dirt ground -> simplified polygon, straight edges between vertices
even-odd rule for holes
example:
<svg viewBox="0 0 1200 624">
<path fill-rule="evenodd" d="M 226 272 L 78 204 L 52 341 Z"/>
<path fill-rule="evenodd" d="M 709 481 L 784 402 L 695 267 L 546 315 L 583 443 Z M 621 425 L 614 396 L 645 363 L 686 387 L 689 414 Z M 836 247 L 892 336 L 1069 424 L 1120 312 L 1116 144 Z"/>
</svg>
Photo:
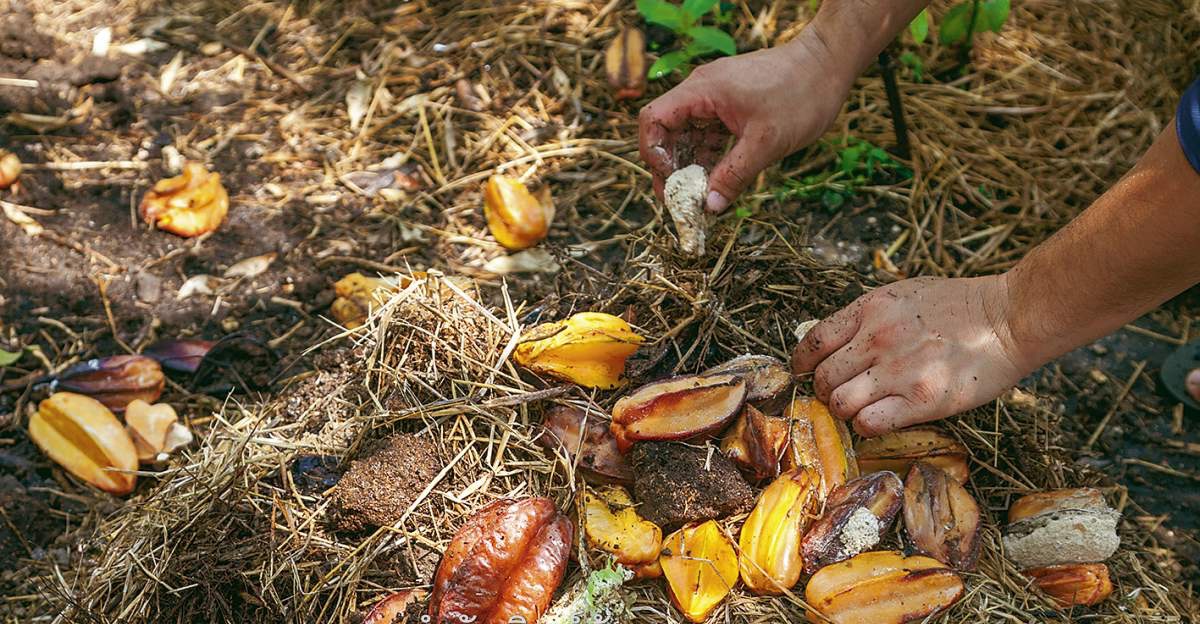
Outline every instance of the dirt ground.
<svg viewBox="0 0 1200 624">
<path fill-rule="evenodd" d="M 339 366 L 356 353 L 323 354 L 310 349 L 340 333 L 327 319 L 334 281 L 350 272 L 389 273 L 410 268 L 477 277 L 489 303 L 526 302 L 520 321 L 529 322 L 596 301 L 620 301 L 621 289 L 610 282 L 634 261 L 624 243 L 658 222 L 629 132 L 638 104 L 588 96 L 598 78 L 578 78 L 576 96 L 550 101 L 554 72 L 527 69 L 528 61 L 450 38 L 435 26 L 455 9 L 435 3 L 354 3 L 343 15 L 323 3 L 183 3 L 0 0 L 0 76 L 38 80 L 38 89 L 0 86 L 0 148 L 12 151 L 27 165 L 17 192 L 0 194 L 45 230 L 35 236 L 11 218 L 0 218 L 0 349 L 27 352 L 0 376 L 0 589 L 27 560 L 68 559 L 68 535 L 94 512 L 27 438 L 25 412 L 44 392 L 26 382 L 41 374 L 91 357 L 139 350 L 161 338 L 253 335 L 280 355 L 280 371 L 310 375 L 287 407 L 312 430 L 349 399 L 330 391 L 349 382 Z M 1171 350 L 1192 339 L 1200 312 L 1200 290 L 1193 288 L 1130 326 L 1061 358 L 1026 379 L 1020 388 L 1048 399 L 1075 445 L 1065 451 L 1128 490 L 1133 518 L 1176 554 L 1178 578 L 1200 582 L 1200 414 L 1182 407 L 1164 391 L 1158 371 Z M 825 266 L 847 265 L 865 279 L 813 307 L 834 310 L 882 278 L 871 253 L 928 220 L 912 213 L 913 181 L 874 185 L 831 212 L 816 198 L 780 197 L 764 184 L 755 199 L 758 221 L 740 230 L 746 245 L 778 231 Z M 548 145 L 566 136 L 592 141 L 577 151 L 591 159 L 576 165 L 546 164 L 540 180 L 553 185 L 559 215 L 548 245 L 567 272 L 509 275 L 505 284 L 480 268 L 501 251 L 486 238 L 477 186 L 498 162 L 483 143 L 494 132 L 513 145 Z M 978 256 L 949 244 L 939 252 L 903 244 L 896 258 L 908 274 L 974 274 L 1002 269 L 1071 214 L 1129 165 L 1129 155 L 1113 153 L 1047 211 L 1027 215 L 1019 200 L 985 212 L 960 235 L 1020 219 L 1007 238 Z M 167 175 L 174 154 L 206 163 L 220 175 L 234 207 L 217 233 L 185 240 L 148 227 L 137 218 L 136 205 L 153 182 Z M 378 64 L 385 36 L 408 52 L 403 68 L 371 67 L 371 79 L 391 87 L 392 99 L 365 132 L 349 130 L 344 98 L 362 65 Z M 531 12 L 530 23 L 555 35 L 572 34 L 610 14 L 597 3 L 577 2 Z M 345 179 L 399 154 L 404 179 L 397 202 L 356 190 Z M 175 386 L 165 395 L 201 433 L 222 401 Z M 855 128 L 886 140 L 887 127 L 860 110 L 879 80 L 856 93 L 836 134 Z M 436 140 L 400 103 L 421 93 L 459 102 L 420 115 L 442 115 Z M 91 56 L 92 39 L 107 26 L 114 43 L 159 42 L 143 53 Z M 275 253 L 269 267 L 254 277 L 223 276 L 239 260 Z M 457 84 L 466 77 L 495 99 L 484 112 L 473 111 Z M 543 110 L 500 130 L 487 114 L 524 107 Z M 687 358 L 650 354 L 645 370 L 664 374 Z M 1164 115 L 1163 101 L 1147 97 L 1120 114 Z M 913 139 L 940 147 L 942 138 L 917 120 Z M 764 284 L 766 293 L 794 297 L 798 284 Z M 330 485 L 314 470 L 302 471 L 314 493 Z M 773 3 L 752 1 L 743 12 L 753 17 Z M 237 397 L 246 405 L 271 398 L 270 392 Z M 1113 140 L 1145 141 L 1139 128 Z M 485 19 L 492 9 L 478 2 L 468 5 Z M 41 122 L 12 118 L 11 112 L 44 116 Z M 760 276 L 750 270 L 739 281 L 752 286 Z M 978 209 L 968 188 L 963 211 Z M 983 59 L 1002 52 L 999 46 L 978 51 Z M 813 152 L 808 168 L 831 159 Z M 702 329 L 689 325 L 680 336 L 697 336 Z M 178 58 L 172 85 L 163 76 Z M 422 464 L 431 475 L 436 465 L 431 455 Z M 1153 9 L 1150 21 L 1168 19 Z"/>
</svg>

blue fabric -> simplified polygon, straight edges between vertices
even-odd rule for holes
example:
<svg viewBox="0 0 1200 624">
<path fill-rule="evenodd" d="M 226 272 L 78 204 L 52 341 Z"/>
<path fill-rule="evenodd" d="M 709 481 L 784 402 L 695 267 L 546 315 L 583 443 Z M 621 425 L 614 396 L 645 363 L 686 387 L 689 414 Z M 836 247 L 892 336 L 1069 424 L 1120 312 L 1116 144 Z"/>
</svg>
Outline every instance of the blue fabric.
<svg viewBox="0 0 1200 624">
<path fill-rule="evenodd" d="M 1182 96 L 1176 115 L 1176 125 L 1178 140 L 1188 161 L 1196 171 L 1200 173 L 1200 79 L 1196 79 L 1188 88 Z"/>
</svg>

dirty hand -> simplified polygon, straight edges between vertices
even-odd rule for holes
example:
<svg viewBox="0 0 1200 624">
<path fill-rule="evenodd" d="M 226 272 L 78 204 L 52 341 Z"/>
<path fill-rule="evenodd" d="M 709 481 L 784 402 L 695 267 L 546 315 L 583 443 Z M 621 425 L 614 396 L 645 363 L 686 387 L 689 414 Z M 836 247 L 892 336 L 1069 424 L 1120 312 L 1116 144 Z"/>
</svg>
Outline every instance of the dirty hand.
<svg viewBox="0 0 1200 624">
<path fill-rule="evenodd" d="M 949 416 L 992 400 L 1034 369 L 1038 363 L 1022 353 L 1010 329 L 1007 276 L 998 275 L 974 278 L 915 278 L 894 283 L 870 292 L 815 326 L 797 345 L 791 363 L 796 374 L 813 371 L 815 393 L 837 417 L 852 421 L 860 435 L 873 436 L 903 427 Z"/>
<path fill-rule="evenodd" d="M 639 117 L 640 155 L 653 174 L 655 193 L 661 199 L 665 179 L 675 170 L 696 162 L 710 170 L 707 206 L 711 212 L 722 212 L 764 168 L 815 141 L 833 122 L 854 80 L 854 71 L 838 64 L 817 37 L 804 35 L 783 46 L 718 60 L 696 68 L 683 82 L 642 109 Z M 732 149 L 724 153 L 731 135 L 738 138 Z"/>
</svg>

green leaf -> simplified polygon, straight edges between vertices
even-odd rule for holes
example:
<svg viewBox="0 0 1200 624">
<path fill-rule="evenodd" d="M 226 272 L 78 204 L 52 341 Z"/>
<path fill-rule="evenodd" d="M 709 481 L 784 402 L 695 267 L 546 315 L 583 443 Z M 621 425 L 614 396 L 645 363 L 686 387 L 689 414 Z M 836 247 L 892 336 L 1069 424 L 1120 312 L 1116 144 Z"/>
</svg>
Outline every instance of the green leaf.
<svg viewBox="0 0 1200 624">
<path fill-rule="evenodd" d="M 664 0 L 637 0 L 636 5 L 639 12 L 647 22 L 663 26 L 680 33 L 684 28 L 684 15 L 680 8 Z"/>
<path fill-rule="evenodd" d="M 716 28 L 699 26 L 691 28 L 686 33 L 701 50 L 705 53 L 713 51 L 719 51 L 727 55 L 736 55 L 736 43 L 732 37 L 723 31 Z"/>
<path fill-rule="evenodd" d="M 684 51 L 673 51 L 662 56 L 651 66 L 648 72 L 648 79 L 655 80 L 661 78 L 669 74 L 687 62 L 690 58 Z"/>
<path fill-rule="evenodd" d="M 840 160 L 839 167 L 842 173 L 848 175 L 853 174 L 858 167 L 864 148 L 859 145 L 854 147 L 848 147 L 840 151 Z"/>
<path fill-rule="evenodd" d="M 938 34 L 940 43 L 944 45 L 954 45 L 964 42 L 968 36 L 968 32 L 972 3 L 969 1 L 953 6 L 942 19 Z"/>
<path fill-rule="evenodd" d="M 751 209 L 747 207 L 743 206 L 738 206 L 735 211 L 735 215 L 739 218 L 744 219 L 750 217 L 753 213 Z"/>
<path fill-rule="evenodd" d="M 918 82 L 923 82 L 923 63 L 917 55 L 910 51 L 905 51 L 899 57 L 902 64 L 910 68 L 912 72 L 914 80 Z"/>
<path fill-rule="evenodd" d="M 980 12 L 977 22 L 976 32 L 982 32 L 984 29 L 999 33 L 1007 20 L 1010 12 L 1010 0 L 986 0 L 981 3 Z"/>
<path fill-rule="evenodd" d="M 927 9 L 923 9 L 909 25 L 909 29 L 915 43 L 920 44 L 924 43 L 928 36 L 930 25 L 930 21 L 929 14 Z"/>
<path fill-rule="evenodd" d="M 21 358 L 24 352 L 23 350 L 15 352 L 10 352 L 0 349 L 0 367 L 5 367 L 13 364 Z"/>
<path fill-rule="evenodd" d="M 844 195 L 833 190 L 826 190 L 821 197 L 821 202 L 823 206 L 830 210 L 836 210 L 845 204 L 846 198 Z"/>
<path fill-rule="evenodd" d="M 682 10 L 691 17 L 693 21 L 697 20 L 710 11 L 717 4 L 719 0 L 684 0 L 682 6 Z"/>
</svg>

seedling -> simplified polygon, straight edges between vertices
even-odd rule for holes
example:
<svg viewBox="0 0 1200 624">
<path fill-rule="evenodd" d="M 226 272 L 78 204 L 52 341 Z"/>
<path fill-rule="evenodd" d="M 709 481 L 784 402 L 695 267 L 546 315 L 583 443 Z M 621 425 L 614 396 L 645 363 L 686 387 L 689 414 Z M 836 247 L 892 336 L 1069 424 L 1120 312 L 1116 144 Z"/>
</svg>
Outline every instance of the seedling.
<svg viewBox="0 0 1200 624">
<path fill-rule="evenodd" d="M 855 137 L 847 137 L 824 144 L 826 148 L 837 149 L 837 168 L 805 176 L 797 180 L 785 180 L 781 188 L 775 190 L 776 198 L 781 201 L 792 198 L 813 199 L 819 198 L 823 206 L 832 211 L 841 208 L 862 186 L 911 178 L 912 172 L 898 162 L 886 151 L 868 141 Z"/>
<path fill-rule="evenodd" d="M 973 41 L 974 35 L 986 31 L 999 32 L 1006 22 L 1010 12 L 1010 0 L 971 0 L 953 6 L 942 19 L 938 34 L 940 43 L 947 45 L 965 44 L 968 49 Z"/>
<path fill-rule="evenodd" d="M 708 14 L 713 14 L 717 23 L 728 21 L 718 0 L 684 0 L 679 6 L 663 0 L 637 0 L 636 6 L 639 12 L 648 23 L 659 25 L 673 31 L 682 43 L 682 48 L 664 54 L 648 69 L 648 79 L 655 80 L 663 77 L 676 70 L 687 71 L 695 59 L 716 52 L 726 55 L 736 54 L 736 43 L 730 35 L 716 27 L 702 25 L 701 21 Z"/>
</svg>

